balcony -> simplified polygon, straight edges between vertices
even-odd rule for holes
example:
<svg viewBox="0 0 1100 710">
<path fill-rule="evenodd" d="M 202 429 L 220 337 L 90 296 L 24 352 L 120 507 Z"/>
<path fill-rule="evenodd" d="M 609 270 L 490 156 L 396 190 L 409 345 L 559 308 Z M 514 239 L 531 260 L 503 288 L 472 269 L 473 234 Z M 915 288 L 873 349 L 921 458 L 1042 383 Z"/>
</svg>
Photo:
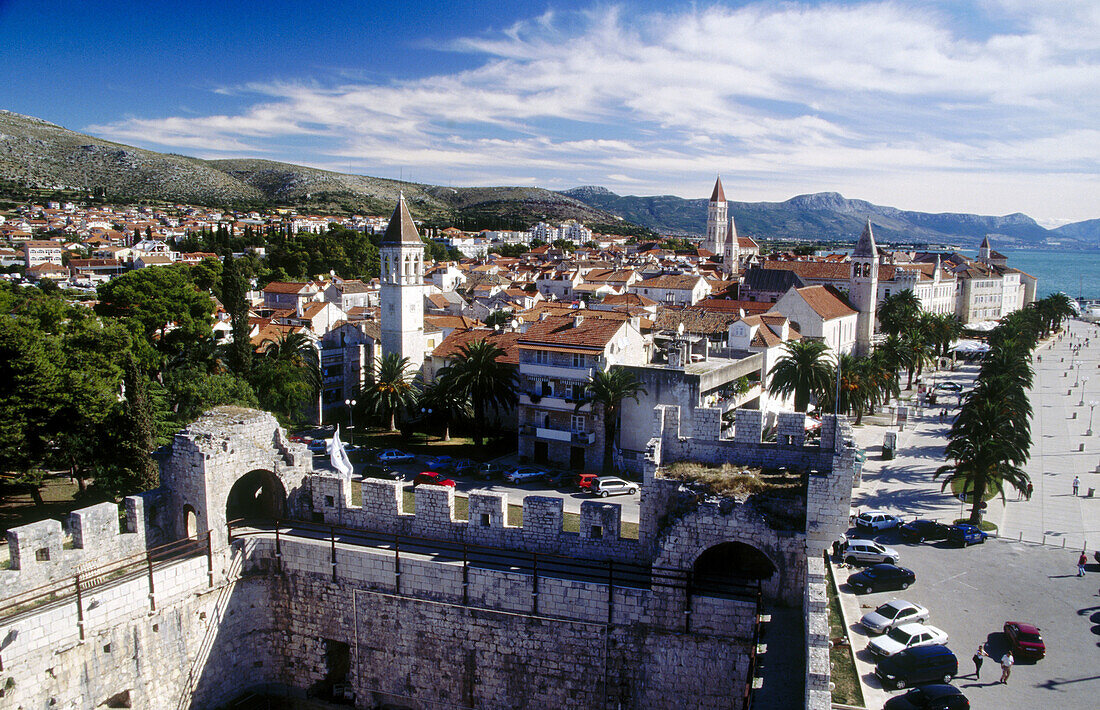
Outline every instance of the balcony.
<svg viewBox="0 0 1100 710">
<path fill-rule="evenodd" d="M 547 427 L 539 427 L 532 425 L 520 425 L 520 434 L 526 436 L 534 436 L 540 439 L 558 441 L 578 445 L 587 445 L 595 442 L 595 437 L 594 433 L 588 432 L 577 432 L 569 430 L 556 429 Z"/>
<path fill-rule="evenodd" d="M 563 411 L 586 413 L 591 411 L 591 403 L 581 406 L 577 411 L 576 406 L 577 400 L 573 399 L 546 395 L 540 395 L 536 393 L 521 393 L 519 397 L 519 405 L 536 406 L 542 408 Z"/>
<path fill-rule="evenodd" d="M 588 380 L 594 373 L 594 367 L 574 367 L 565 365 L 538 364 L 525 362 L 520 364 L 520 371 L 521 375 L 541 376 L 572 380 L 581 381 Z"/>
</svg>

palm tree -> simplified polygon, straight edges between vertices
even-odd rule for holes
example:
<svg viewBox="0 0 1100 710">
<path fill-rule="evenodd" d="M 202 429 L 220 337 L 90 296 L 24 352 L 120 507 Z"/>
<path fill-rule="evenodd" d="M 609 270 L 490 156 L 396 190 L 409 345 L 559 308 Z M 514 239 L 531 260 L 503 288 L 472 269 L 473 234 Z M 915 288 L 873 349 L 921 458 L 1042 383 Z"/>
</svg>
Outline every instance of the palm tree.
<svg viewBox="0 0 1100 710">
<path fill-rule="evenodd" d="M 440 371 L 439 377 L 450 381 L 448 385 L 471 402 L 473 410 L 473 435 L 475 444 L 481 446 L 487 413 L 491 409 L 496 415 L 504 408 L 514 405 L 516 401 L 517 376 L 514 368 L 499 359 L 506 353 L 503 349 L 485 340 L 479 340 L 459 347 L 459 352 L 452 364 Z"/>
<path fill-rule="evenodd" d="M 261 356 L 254 361 L 249 380 L 262 407 L 279 415 L 284 421 L 295 422 L 303 418 L 303 408 L 307 403 L 315 402 L 321 386 L 321 375 L 316 347 L 308 335 L 298 332 L 290 332 L 277 339 L 265 339 L 261 345 Z"/>
<path fill-rule="evenodd" d="M 1020 466 L 1026 462 L 1030 441 L 1021 440 L 1011 409 L 1002 403 L 984 398 L 978 399 L 972 398 L 967 403 L 952 428 L 946 455 L 955 462 L 939 467 L 933 477 L 945 476 L 941 491 L 957 480 L 962 482 L 962 495 L 973 494 L 970 523 L 980 524 L 982 507 L 986 492 L 991 486 L 1000 491 L 1003 500 L 1005 484 L 1011 485 L 1018 490 L 1025 490 L 1030 479 Z"/>
<path fill-rule="evenodd" d="M 453 378 L 444 378 L 438 377 L 422 391 L 420 401 L 421 407 L 430 409 L 435 412 L 443 419 L 444 429 L 443 441 L 450 441 L 450 424 L 457 420 L 470 417 L 470 404 L 467 396 L 455 386 Z"/>
<path fill-rule="evenodd" d="M 585 405 L 592 403 L 601 405 L 605 430 L 604 442 L 603 471 L 611 470 L 613 448 L 619 428 L 619 422 L 623 400 L 629 398 L 637 402 L 639 394 L 649 393 L 631 372 L 621 368 L 613 368 L 605 372 L 598 370 L 591 375 L 583 395 L 576 405 L 575 412 Z"/>
<path fill-rule="evenodd" d="M 772 394 L 786 397 L 794 394 L 794 409 L 799 412 L 806 412 L 812 397 L 820 399 L 826 395 L 832 385 L 835 372 L 828 355 L 828 346 L 822 341 L 805 339 L 798 341 L 790 341 L 785 344 L 786 353 L 776 362 L 771 372 L 771 380 L 767 390 Z"/>
<path fill-rule="evenodd" d="M 900 372 L 902 368 L 906 367 L 911 357 L 906 345 L 899 335 L 890 335 L 874 350 L 874 355 L 879 358 L 882 365 L 889 370 L 891 386 L 887 384 L 883 391 L 885 399 L 884 403 L 889 404 L 892 397 L 900 397 Z"/>
<path fill-rule="evenodd" d="M 368 411 L 389 420 L 389 431 L 396 431 L 396 416 L 399 411 L 412 407 L 416 400 L 416 389 L 413 383 L 413 376 L 409 360 L 396 353 L 386 353 L 380 360 L 376 361 L 371 380 L 363 386 L 360 397 Z"/>
<path fill-rule="evenodd" d="M 881 331 L 888 335 L 898 335 L 910 329 L 921 313 L 921 305 L 919 299 L 911 289 L 907 289 L 884 298 L 878 309 L 878 318 Z"/>
</svg>

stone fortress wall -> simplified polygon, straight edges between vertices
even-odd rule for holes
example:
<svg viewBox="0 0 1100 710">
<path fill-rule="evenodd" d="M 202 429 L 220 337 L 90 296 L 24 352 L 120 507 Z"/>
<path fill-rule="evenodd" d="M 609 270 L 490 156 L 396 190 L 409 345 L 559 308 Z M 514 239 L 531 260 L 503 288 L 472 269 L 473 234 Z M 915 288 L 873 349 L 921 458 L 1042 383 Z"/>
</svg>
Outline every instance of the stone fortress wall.
<svg viewBox="0 0 1100 710">
<path fill-rule="evenodd" d="M 752 413 L 738 414 L 736 439 L 678 437 L 676 408 L 657 408 L 657 437 L 650 442 L 639 539 L 622 538 L 620 506 L 592 500 L 582 504 L 580 533 L 564 532 L 561 500 L 531 496 L 523 499 L 524 526 L 507 526 L 505 494 L 471 493 L 468 520 L 456 520 L 453 489 L 419 487 L 415 515 L 402 511 L 400 484 L 372 479 L 362 481 L 362 505 L 352 506 L 349 480 L 313 472 L 306 447 L 288 442 L 270 414 L 221 407 L 178 434 L 162 467 L 162 490 L 126 501 L 126 532 L 117 532 L 118 513 L 101 506 L 74 513 L 73 531 L 101 531 L 96 560 L 122 554 L 153 540 L 209 536 L 209 553 L 158 566 L 148 579 L 140 574 L 0 620 L 0 690 L 18 705 L 92 708 L 125 696 L 134 707 L 215 707 L 248 688 L 277 686 L 296 693 L 329 686 L 337 677 L 355 690 L 360 708 L 382 700 L 417 707 L 679 707 L 730 707 L 741 696 L 749 667 L 757 609 L 755 600 L 697 595 L 675 586 L 616 585 L 488 565 L 466 567 L 452 558 L 408 554 L 299 536 L 255 535 L 228 543 L 225 522 L 237 504 L 284 519 L 305 519 L 353 529 L 603 562 L 652 565 L 687 570 L 705 550 L 727 541 L 744 541 L 765 553 L 779 572 L 764 586 L 766 597 L 805 608 L 819 631 L 807 590 L 818 582 L 811 563 L 846 513 L 851 480 L 845 422 L 826 421 L 821 446 L 804 446 L 788 418 L 776 445 L 752 441 Z M 817 471 L 809 479 L 807 531 L 775 530 L 756 512 L 733 501 L 689 501 L 677 485 L 653 475 L 660 464 L 682 457 L 756 465 L 777 456 Z M 55 579 L 76 570 L 63 550 L 56 522 L 44 521 L 8 533 L 19 567 L 6 573 L 14 578 Z M 38 561 L 35 546 L 48 537 L 61 556 Z M 807 687 L 828 687 L 827 649 L 824 673 L 808 674 Z M 244 480 L 259 486 L 242 499 L 237 490 Z M 695 411 L 696 431 L 706 421 L 710 411 Z M 7 590 L 34 586 L 30 581 L 9 583 Z"/>
</svg>

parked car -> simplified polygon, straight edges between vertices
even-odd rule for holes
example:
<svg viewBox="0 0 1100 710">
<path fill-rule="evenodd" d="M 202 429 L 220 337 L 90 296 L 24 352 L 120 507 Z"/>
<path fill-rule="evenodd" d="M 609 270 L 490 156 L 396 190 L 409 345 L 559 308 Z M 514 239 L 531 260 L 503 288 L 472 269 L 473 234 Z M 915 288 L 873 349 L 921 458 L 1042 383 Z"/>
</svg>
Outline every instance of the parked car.
<svg viewBox="0 0 1100 710">
<path fill-rule="evenodd" d="M 368 464 L 362 468 L 362 475 L 365 477 L 376 478 L 400 481 L 404 481 L 404 475 L 397 471 L 387 466 L 376 464 Z"/>
<path fill-rule="evenodd" d="M 476 476 L 485 480 L 496 479 L 502 478 L 505 474 L 506 470 L 501 464 L 493 463 L 483 463 L 478 468 L 476 472 Z"/>
<path fill-rule="evenodd" d="M 549 486 L 560 488 L 570 487 L 574 484 L 577 477 L 577 473 L 572 471 L 560 469 L 552 469 L 546 472 L 545 481 Z"/>
<path fill-rule="evenodd" d="M 905 523 L 898 528 L 899 535 L 903 540 L 921 543 L 927 540 L 942 540 L 947 539 L 950 528 L 947 526 L 932 520 L 924 519 L 918 519 Z"/>
<path fill-rule="evenodd" d="M 935 644 L 945 644 L 949 641 L 947 633 L 936 627 L 919 623 L 906 623 L 896 627 L 886 635 L 874 639 L 868 644 L 869 651 L 878 656 L 891 656 L 905 649 L 920 646 Z"/>
<path fill-rule="evenodd" d="M 309 441 L 308 446 L 309 450 L 316 456 L 326 454 L 330 440 L 324 439 L 313 439 Z"/>
<path fill-rule="evenodd" d="M 929 611 L 921 605 L 903 600 L 894 600 L 881 605 L 873 611 L 866 614 L 860 619 L 860 623 L 871 632 L 877 634 L 886 633 L 898 625 L 929 620 Z"/>
<path fill-rule="evenodd" d="M 912 688 L 905 694 L 888 699 L 884 706 L 884 710 L 969 710 L 971 704 L 959 688 L 948 684 L 936 684 Z"/>
<path fill-rule="evenodd" d="M 582 473 L 577 475 L 575 484 L 577 489 L 584 491 L 590 490 L 593 484 L 599 476 L 593 473 Z"/>
<path fill-rule="evenodd" d="M 590 486 L 590 491 L 594 494 L 604 497 L 623 494 L 634 495 L 638 494 L 640 490 L 639 485 L 614 476 L 603 476 L 595 479 Z"/>
<path fill-rule="evenodd" d="M 427 458 L 425 461 L 425 465 L 430 469 L 434 471 L 448 471 L 452 470 L 455 459 L 448 455 L 440 455 Z"/>
<path fill-rule="evenodd" d="M 1006 621 L 1004 625 L 1004 631 L 1008 639 L 1009 644 L 1015 656 L 1020 659 L 1039 660 L 1045 656 L 1045 643 L 1041 636 L 1040 629 L 1030 624 L 1013 621 Z"/>
<path fill-rule="evenodd" d="M 540 467 L 527 465 L 522 465 L 512 469 L 505 474 L 505 479 L 511 483 L 523 483 L 540 481 L 544 480 L 547 472 Z"/>
<path fill-rule="evenodd" d="M 440 473 L 432 471 L 424 471 L 416 475 L 413 481 L 413 486 L 424 485 L 433 485 L 444 486 L 453 488 L 456 486 L 456 482 Z"/>
<path fill-rule="evenodd" d="M 411 454 L 406 453 L 396 449 L 387 449 L 378 454 L 378 459 L 379 463 L 399 463 L 413 461 L 415 457 Z"/>
<path fill-rule="evenodd" d="M 471 459 L 456 459 L 451 463 L 450 470 L 456 475 L 465 476 L 476 475 L 481 465 L 480 463 Z"/>
<path fill-rule="evenodd" d="M 983 543 L 989 535 L 976 526 L 968 524 L 956 524 L 951 526 L 948 532 L 947 540 L 951 543 L 961 545 L 965 547 L 971 544 Z"/>
<path fill-rule="evenodd" d="M 904 650 L 892 656 L 883 658 L 877 664 L 875 672 L 886 688 L 900 688 L 931 683 L 947 683 L 958 674 L 958 659 L 945 645 L 927 645 Z"/>
<path fill-rule="evenodd" d="M 897 516 L 886 511 L 870 510 L 861 512 L 856 518 L 855 522 L 855 526 L 859 529 L 867 531 L 880 531 L 895 528 L 901 525 L 901 519 Z"/>
<path fill-rule="evenodd" d="M 847 583 L 858 593 L 867 593 L 897 589 L 907 589 L 915 580 L 915 575 L 912 570 L 891 564 L 877 564 L 848 577 Z"/>
<path fill-rule="evenodd" d="M 934 390 L 943 390 L 956 393 L 962 391 L 963 389 L 962 385 L 954 382 L 946 382 L 942 383 L 939 383 L 934 386 Z"/>
<path fill-rule="evenodd" d="M 865 564 L 877 564 L 882 563 L 897 564 L 899 557 L 897 550 L 882 545 L 872 540 L 849 539 L 845 544 L 843 549 L 842 558 L 848 565 Z"/>
</svg>

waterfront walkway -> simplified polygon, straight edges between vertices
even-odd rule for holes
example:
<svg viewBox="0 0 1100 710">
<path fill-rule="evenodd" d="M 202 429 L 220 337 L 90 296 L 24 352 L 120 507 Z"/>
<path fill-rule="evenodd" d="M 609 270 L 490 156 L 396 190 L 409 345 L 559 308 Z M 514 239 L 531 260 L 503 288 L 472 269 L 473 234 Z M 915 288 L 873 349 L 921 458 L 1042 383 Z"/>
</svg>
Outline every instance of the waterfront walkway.
<svg viewBox="0 0 1100 710">
<path fill-rule="evenodd" d="M 1033 411 L 1031 459 L 1025 467 L 1035 485 L 1031 501 L 1025 500 L 1010 488 L 1003 503 L 999 497 L 990 500 L 986 519 L 998 526 L 999 536 L 1072 549 L 1100 549 L 1100 442 L 1100 412 L 1095 412 L 1094 433 L 1089 437 L 1090 401 L 1100 410 L 1100 327 L 1073 320 L 1061 336 L 1055 336 L 1036 349 L 1033 365 L 1036 373 L 1030 399 Z M 898 434 L 897 458 L 887 462 L 880 457 L 883 435 L 898 428 L 887 424 L 884 417 L 865 418 L 865 424 L 854 429 L 857 443 L 868 452 L 861 486 L 853 491 L 853 508 L 880 508 L 900 513 L 906 519 L 921 517 L 948 523 L 969 513 L 969 509 L 948 491 L 940 492 L 941 481 L 932 479 L 935 469 L 943 464 L 949 421 L 939 422 L 938 410 L 946 403 L 951 416 L 958 412 L 956 396 L 940 396 L 941 407 L 926 408 Z M 957 369 L 926 376 L 926 384 L 951 381 L 970 389 L 977 374 L 978 364 L 960 364 Z M 1080 480 L 1078 497 L 1072 494 L 1072 481 L 1076 475 Z M 1077 344 L 1082 346 L 1076 356 L 1071 349 Z M 1096 490 L 1093 497 L 1086 496 L 1090 488 Z M 1084 337 L 1090 337 L 1090 345 L 1084 346 Z"/>
</svg>

